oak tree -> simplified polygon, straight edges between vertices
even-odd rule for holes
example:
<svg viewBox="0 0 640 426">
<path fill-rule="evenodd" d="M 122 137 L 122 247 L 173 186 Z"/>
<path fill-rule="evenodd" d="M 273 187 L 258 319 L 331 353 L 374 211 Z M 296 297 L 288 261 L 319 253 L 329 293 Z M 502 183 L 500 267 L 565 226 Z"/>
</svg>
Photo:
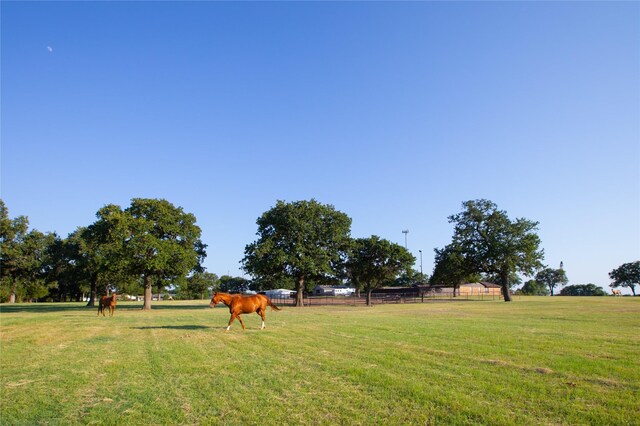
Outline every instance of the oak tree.
<svg viewBox="0 0 640 426">
<path fill-rule="evenodd" d="M 614 281 L 610 285 L 611 288 L 624 287 L 630 288 L 634 296 L 636 295 L 635 290 L 635 286 L 640 284 L 640 261 L 626 263 L 613 270 L 609 273 L 609 277 Z"/>
<path fill-rule="evenodd" d="M 257 233 L 258 239 L 245 247 L 245 255 L 242 261 L 243 269 L 259 282 L 278 282 L 284 277 L 295 281 L 296 299 L 296 306 L 303 306 L 303 294 L 306 280 L 334 274 L 343 259 L 350 236 L 351 219 L 344 213 L 337 210 L 331 205 L 322 204 L 313 199 L 309 201 L 284 202 L 279 200 L 274 207 L 262 214 L 257 220 L 258 229 Z"/>
<path fill-rule="evenodd" d="M 498 210 L 497 205 L 488 200 L 481 199 L 463 202 L 463 211 L 449 217 L 449 222 L 454 224 L 454 233 L 451 245 L 462 255 L 466 265 L 474 272 L 497 274 L 500 278 L 500 283 L 505 301 L 511 301 L 509 285 L 509 277 L 511 273 L 516 272 L 532 275 L 534 271 L 542 266 L 541 261 L 545 255 L 540 247 L 540 237 L 536 234 L 538 223 L 522 218 L 510 219 L 505 211 Z"/>
<path fill-rule="evenodd" d="M 559 285 L 565 285 L 569 282 L 565 272 L 562 268 L 558 269 L 546 268 L 537 273 L 535 277 L 535 281 L 548 287 L 550 295 L 553 296 L 555 287 Z"/>
<path fill-rule="evenodd" d="M 205 250 L 206 246 L 200 239 L 201 230 L 196 223 L 196 217 L 190 213 L 185 213 L 181 207 L 177 207 L 164 199 L 149 199 L 137 198 L 132 200 L 131 204 L 124 212 L 129 216 L 128 225 L 129 234 L 125 241 L 125 253 L 128 260 L 129 270 L 142 277 L 144 285 L 144 310 L 151 309 L 152 285 L 162 280 L 173 279 L 186 276 L 190 271 L 202 271 L 201 264 L 206 254 Z"/>
</svg>

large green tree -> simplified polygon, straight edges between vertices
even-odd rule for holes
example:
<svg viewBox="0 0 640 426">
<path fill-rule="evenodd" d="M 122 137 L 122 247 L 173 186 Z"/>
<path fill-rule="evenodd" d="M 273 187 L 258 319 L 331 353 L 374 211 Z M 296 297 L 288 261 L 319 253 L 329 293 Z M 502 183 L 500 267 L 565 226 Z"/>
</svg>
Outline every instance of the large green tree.
<svg viewBox="0 0 640 426">
<path fill-rule="evenodd" d="M 635 290 L 635 286 L 640 284 L 640 261 L 626 263 L 613 270 L 609 273 L 609 277 L 614 281 L 610 285 L 611 288 L 624 287 L 630 288 L 634 296 L 636 295 Z"/>
<path fill-rule="evenodd" d="M 196 223 L 196 217 L 190 213 L 185 213 L 181 207 L 177 207 L 166 200 L 137 198 L 132 200 L 131 205 L 125 210 L 125 214 L 129 216 L 127 229 L 129 234 L 124 243 L 125 253 L 130 271 L 142 277 L 144 289 L 144 310 L 151 309 L 152 291 L 152 286 L 160 281 L 175 279 L 186 276 L 191 271 L 202 271 L 201 263 L 206 255 L 205 249 L 206 245 L 201 242 L 201 230 Z"/>
<path fill-rule="evenodd" d="M 537 273 L 535 277 L 536 282 L 543 284 L 548 287 L 551 296 L 553 296 L 555 287 L 559 285 L 565 285 L 568 283 L 568 279 L 564 270 L 560 269 L 545 268 Z"/>
<path fill-rule="evenodd" d="M 10 220 L 8 209 L 0 198 L 0 289 L 2 297 L 13 303 L 19 300 L 40 298 L 47 295 L 50 287 L 55 287 L 56 283 L 49 273 L 51 271 L 50 246 L 54 244 L 57 238 L 55 234 L 43 233 L 37 230 L 29 230 L 29 222 L 27 216 L 19 216 Z"/>
<path fill-rule="evenodd" d="M 358 290 L 363 289 L 366 293 L 366 304 L 371 306 L 371 295 L 373 290 L 393 281 L 403 272 L 408 271 L 415 262 L 415 257 L 402 246 L 374 235 L 368 238 L 360 238 L 353 241 L 346 264 L 347 271 Z"/>
<path fill-rule="evenodd" d="M 481 199 L 463 202 L 463 211 L 449 217 L 449 222 L 455 224 L 452 245 L 463 257 L 465 264 L 469 266 L 473 272 L 492 274 L 497 274 L 500 279 L 505 302 L 511 301 L 509 285 L 509 275 L 516 272 L 532 275 L 534 271 L 542 266 L 541 262 L 544 256 L 543 251 L 540 247 L 540 239 L 536 232 L 539 223 L 522 218 L 511 220 L 505 211 L 498 210 L 497 205 L 488 200 Z"/>
<path fill-rule="evenodd" d="M 109 203 L 97 211 L 95 222 L 87 227 L 78 228 L 68 239 L 72 242 L 76 251 L 73 263 L 77 277 L 89 281 L 90 295 L 87 306 L 93 306 L 99 294 L 106 294 L 109 287 L 113 289 L 117 288 L 120 282 L 131 280 L 129 269 L 130 263 L 130 257 L 125 251 L 127 242 L 131 240 L 131 223 L 130 216 L 117 205 Z"/>
<path fill-rule="evenodd" d="M 294 281 L 297 292 L 296 306 L 303 306 L 303 293 L 305 289 L 305 280 L 312 279 L 335 274 L 344 258 L 344 254 L 350 239 L 351 219 L 345 214 L 336 210 L 333 206 L 322 204 L 313 200 L 292 202 L 277 201 L 276 206 L 264 213 L 257 219 L 258 231 L 258 239 L 245 247 L 245 255 L 242 261 L 244 270 L 261 283 L 278 282 L 284 277 Z"/>
</svg>

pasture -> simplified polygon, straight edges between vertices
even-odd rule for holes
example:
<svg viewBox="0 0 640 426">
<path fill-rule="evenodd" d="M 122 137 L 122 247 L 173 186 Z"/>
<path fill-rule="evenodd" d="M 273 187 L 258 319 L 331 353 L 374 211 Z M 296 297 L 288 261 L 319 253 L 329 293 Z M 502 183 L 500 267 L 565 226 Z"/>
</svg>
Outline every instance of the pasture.
<svg viewBox="0 0 640 426">
<path fill-rule="evenodd" d="M 480 424 L 503 425 L 552 424 L 640 424 L 640 297 L 523 297 L 511 303 L 496 301 L 471 301 L 365 306 L 284 307 L 280 312 L 268 310 L 265 330 L 260 330 L 260 316 L 244 314 L 245 332 L 237 321 L 225 332 L 229 314 L 227 307 L 208 308 L 209 301 L 154 302 L 152 312 L 139 311 L 140 303 L 119 302 L 113 318 L 96 317 L 97 308 L 86 308 L 81 304 L 25 304 L 0 306 L 0 425 L 98 424 L 102 425 L 219 424 L 300 424 L 305 425 L 362 424 Z"/>
</svg>

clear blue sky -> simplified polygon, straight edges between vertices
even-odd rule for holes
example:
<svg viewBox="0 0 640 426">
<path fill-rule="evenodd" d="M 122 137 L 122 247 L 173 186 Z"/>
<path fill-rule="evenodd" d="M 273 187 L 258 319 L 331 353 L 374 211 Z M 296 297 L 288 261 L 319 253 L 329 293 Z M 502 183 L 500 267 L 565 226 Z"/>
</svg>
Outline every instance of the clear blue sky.
<svg viewBox="0 0 640 426">
<path fill-rule="evenodd" d="M 205 265 L 211 273 L 238 275 L 245 245 L 256 239 L 256 219 L 278 201 L 317 199 L 351 216 L 353 237 L 376 235 L 404 245 L 403 229 L 409 229 L 408 247 L 418 259 L 422 249 L 424 273 L 432 273 L 434 248 L 449 244 L 453 229 L 446 217 L 460 211 L 463 200 L 489 198 L 510 215 L 537 221 L 548 266 L 557 267 L 562 260 L 571 284 L 593 283 L 607 288 L 611 269 L 640 257 L 640 2 L 453 2 L 325 2 L 302 3 L 126 2 L 1 2 L 1 195 L 12 216 L 27 215 L 33 228 L 66 236 L 77 227 L 91 224 L 99 207 L 112 202 L 126 208 L 133 197 L 164 198 L 196 215 L 209 251 Z"/>
</svg>

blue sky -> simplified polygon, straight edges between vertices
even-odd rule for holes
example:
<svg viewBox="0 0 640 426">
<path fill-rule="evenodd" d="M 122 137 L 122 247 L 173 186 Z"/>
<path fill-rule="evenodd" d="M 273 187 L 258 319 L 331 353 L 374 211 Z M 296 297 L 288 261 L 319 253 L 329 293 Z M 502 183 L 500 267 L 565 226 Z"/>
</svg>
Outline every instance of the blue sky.
<svg viewBox="0 0 640 426">
<path fill-rule="evenodd" d="M 245 245 L 256 239 L 256 219 L 279 200 L 292 201 L 314 198 L 351 216 L 353 237 L 376 235 L 404 245 L 403 229 L 408 229 L 408 248 L 418 258 L 422 249 L 424 272 L 433 271 L 433 249 L 450 243 L 453 228 L 446 218 L 460 211 L 463 200 L 488 198 L 511 216 L 540 221 L 539 231 L 548 266 L 557 267 L 562 260 L 571 284 L 609 285 L 608 271 L 640 256 L 640 4 L 636 2 L 404 2 L 221 3 L 209 2 L 1 2 L 1 195 L 12 216 L 27 215 L 33 228 L 65 235 L 94 221 L 97 209 L 111 202 L 127 207 L 133 197 L 164 198 L 196 215 L 209 251 L 205 265 L 211 273 L 238 275 Z"/>
</svg>

